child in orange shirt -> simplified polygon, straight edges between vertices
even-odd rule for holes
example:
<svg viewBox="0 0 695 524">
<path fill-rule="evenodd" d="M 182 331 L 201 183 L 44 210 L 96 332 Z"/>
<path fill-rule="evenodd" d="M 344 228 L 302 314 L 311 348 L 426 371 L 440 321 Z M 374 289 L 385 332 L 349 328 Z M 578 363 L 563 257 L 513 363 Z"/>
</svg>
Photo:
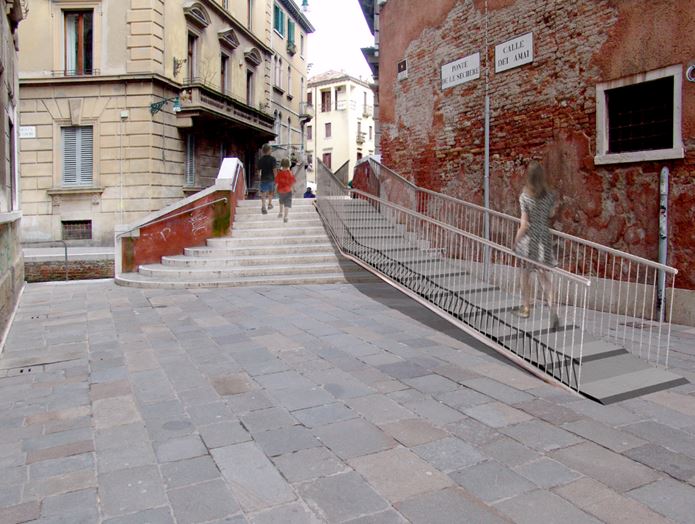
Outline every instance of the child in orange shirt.
<svg viewBox="0 0 695 524">
<path fill-rule="evenodd" d="M 277 173 L 275 179 L 276 188 L 279 195 L 279 210 L 278 218 L 284 216 L 283 222 L 288 223 L 288 212 L 292 205 L 292 192 L 293 186 L 296 180 L 290 169 L 290 160 L 284 157 L 281 161 L 280 168 Z"/>
</svg>

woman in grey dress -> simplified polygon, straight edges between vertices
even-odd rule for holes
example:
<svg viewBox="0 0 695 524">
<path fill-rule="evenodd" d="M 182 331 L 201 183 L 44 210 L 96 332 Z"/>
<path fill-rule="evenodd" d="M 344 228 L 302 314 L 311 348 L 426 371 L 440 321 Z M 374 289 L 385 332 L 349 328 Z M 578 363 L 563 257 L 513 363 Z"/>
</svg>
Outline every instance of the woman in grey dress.
<svg viewBox="0 0 695 524">
<path fill-rule="evenodd" d="M 519 198 L 521 210 L 521 223 L 515 239 L 515 252 L 524 257 L 547 266 L 557 266 L 557 261 L 553 251 L 552 238 L 549 228 L 549 222 L 555 211 L 555 198 L 553 193 L 549 190 L 544 170 L 540 163 L 536 161 L 531 161 L 528 167 L 526 184 Z M 547 271 L 539 268 L 537 265 L 525 263 L 522 270 L 521 285 L 523 304 L 516 312 L 521 318 L 528 318 L 530 314 L 531 300 L 531 272 L 536 271 L 551 313 L 550 325 L 553 330 L 559 328 L 559 320 L 553 304 L 553 294 L 551 281 Z"/>
</svg>

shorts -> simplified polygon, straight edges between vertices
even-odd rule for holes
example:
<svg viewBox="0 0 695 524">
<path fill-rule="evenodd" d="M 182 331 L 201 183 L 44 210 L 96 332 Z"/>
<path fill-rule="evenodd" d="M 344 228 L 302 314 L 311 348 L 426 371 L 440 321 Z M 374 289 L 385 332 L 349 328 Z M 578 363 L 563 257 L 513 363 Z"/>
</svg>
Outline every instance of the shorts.
<svg viewBox="0 0 695 524">
<path fill-rule="evenodd" d="M 292 192 L 289 192 L 285 193 L 279 193 L 279 201 L 280 205 L 282 205 L 288 208 L 292 208 Z"/>
<path fill-rule="evenodd" d="M 260 184 L 260 192 L 263 193 L 273 193 L 274 189 L 274 182 L 272 181 L 261 181 Z"/>
</svg>

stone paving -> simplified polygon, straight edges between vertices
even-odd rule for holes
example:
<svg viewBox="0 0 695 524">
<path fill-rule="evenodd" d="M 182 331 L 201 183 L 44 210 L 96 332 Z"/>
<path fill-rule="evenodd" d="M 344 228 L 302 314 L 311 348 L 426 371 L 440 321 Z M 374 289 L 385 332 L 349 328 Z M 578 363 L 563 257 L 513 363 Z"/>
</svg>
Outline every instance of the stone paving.
<svg viewBox="0 0 695 524">
<path fill-rule="evenodd" d="M 385 284 L 270 287 L 180 291 L 119 288 L 110 282 L 28 285 L 0 363 L 0 522 L 83 523 L 296 523 L 331 522 L 372 523 L 621 522 L 638 523 L 695 523 L 695 388 L 693 384 L 604 407 L 528 375 Z M 695 378 L 695 328 L 675 330 L 675 360 L 691 381 Z"/>
</svg>

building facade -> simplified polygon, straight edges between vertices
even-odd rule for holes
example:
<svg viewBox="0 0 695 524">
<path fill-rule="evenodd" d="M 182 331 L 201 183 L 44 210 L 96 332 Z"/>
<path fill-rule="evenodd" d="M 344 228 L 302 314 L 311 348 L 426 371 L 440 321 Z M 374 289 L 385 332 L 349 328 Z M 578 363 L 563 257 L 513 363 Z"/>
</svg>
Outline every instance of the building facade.
<svg viewBox="0 0 695 524">
<path fill-rule="evenodd" d="M 484 109 L 486 93 L 490 101 L 490 201 L 493 208 L 519 216 L 517 197 L 524 183 L 525 166 L 530 159 L 543 159 L 561 203 L 555 228 L 656 261 L 659 255 L 660 174 L 665 167 L 671 173 L 668 194 L 668 263 L 679 270 L 674 312 L 686 303 L 692 312 L 695 278 L 695 41 L 691 35 L 695 17 L 692 0 L 619 2 L 579 0 L 575 2 L 447 0 L 432 1 L 419 17 L 410 16 L 420 8 L 415 0 L 388 0 L 379 10 L 379 86 L 382 159 L 384 163 L 423 186 L 471 201 L 482 202 L 484 163 Z"/>
<path fill-rule="evenodd" d="M 307 155 L 310 163 L 314 165 L 317 158 L 333 171 L 341 167 L 345 162 L 349 162 L 349 170 L 350 176 L 357 160 L 375 153 L 375 131 L 373 115 L 374 95 L 368 83 L 340 72 L 331 71 L 312 77 L 309 81 L 306 102 L 315 106 L 315 117 L 311 124 L 307 126 Z"/>
<path fill-rule="evenodd" d="M 229 156 L 241 157 L 251 177 L 260 145 L 275 138 L 270 104 L 273 51 L 269 31 L 274 3 L 270 0 L 233 1 L 229 0 L 37 0 L 21 30 L 20 86 L 22 98 L 20 124 L 27 132 L 21 140 L 22 189 L 21 196 L 26 218 L 21 227 L 25 242 L 71 240 L 99 245 L 112 244 L 114 225 L 128 223 L 213 183 L 222 158 Z"/>
<path fill-rule="evenodd" d="M 0 244 L 3 254 L 0 258 L 0 344 L 4 344 L 4 338 L 24 283 L 24 266 L 20 243 L 20 228 L 21 214 L 18 195 L 19 180 L 17 142 L 18 138 L 19 89 L 17 75 L 18 49 L 17 28 L 24 15 L 28 3 L 17 0 L 0 0 L 0 186 Z"/>
</svg>

